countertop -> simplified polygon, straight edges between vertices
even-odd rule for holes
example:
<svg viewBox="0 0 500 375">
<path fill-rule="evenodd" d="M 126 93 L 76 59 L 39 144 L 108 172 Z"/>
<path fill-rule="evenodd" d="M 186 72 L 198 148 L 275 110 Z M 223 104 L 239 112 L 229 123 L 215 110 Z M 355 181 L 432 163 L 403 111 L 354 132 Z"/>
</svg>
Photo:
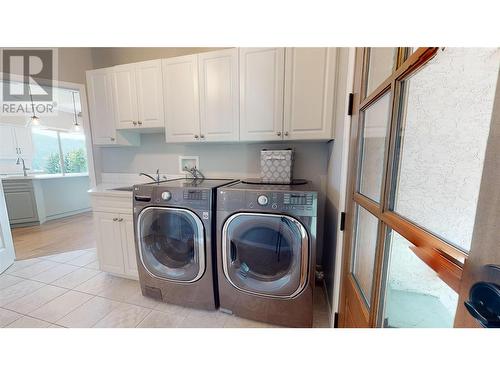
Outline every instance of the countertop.
<svg viewBox="0 0 500 375">
<path fill-rule="evenodd" d="M 88 192 L 92 195 L 103 195 L 107 196 L 128 197 L 132 197 L 132 191 L 111 190 L 114 188 L 119 188 L 128 186 L 130 185 L 124 184 L 111 184 L 106 183 L 102 184 L 99 184 L 96 186 L 88 190 Z"/>
<path fill-rule="evenodd" d="M 34 174 L 26 176 L 20 175 L 0 175 L 0 180 L 33 180 L 56 179 L 67 178 L 84 177 L 88 177 L 88 173 L 75 173 L 73 174 L 69 174 L 65 175 L 61 174 Z"/>
</svg>

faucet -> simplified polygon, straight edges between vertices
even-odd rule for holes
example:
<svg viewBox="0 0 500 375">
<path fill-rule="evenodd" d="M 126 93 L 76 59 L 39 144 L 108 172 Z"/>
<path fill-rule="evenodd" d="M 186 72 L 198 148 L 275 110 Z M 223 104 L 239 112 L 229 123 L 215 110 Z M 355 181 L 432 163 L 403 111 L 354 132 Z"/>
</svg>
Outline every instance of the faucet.
<svg viewBox="0 0 500 375">
<path fill-rule="evenodd" d="M 155 182 L 158 183 L 160 182 L 160 178 L 159 169 L 157 169 L 156 174 L 156 178 L 146 173 L 139 173 L 139 176 L 145 176 L 151 179 Z"/>
<path fill-rule="evenodd" d="M 24 177 L 27 177 L 27 170 L 30 170 L 30 168 L 27 168 L 25 165 L 25 161 L 22 157 L 18 157 L 16 163 L 16 165 L 20 165 L 22 163 Z"/>
</svg>

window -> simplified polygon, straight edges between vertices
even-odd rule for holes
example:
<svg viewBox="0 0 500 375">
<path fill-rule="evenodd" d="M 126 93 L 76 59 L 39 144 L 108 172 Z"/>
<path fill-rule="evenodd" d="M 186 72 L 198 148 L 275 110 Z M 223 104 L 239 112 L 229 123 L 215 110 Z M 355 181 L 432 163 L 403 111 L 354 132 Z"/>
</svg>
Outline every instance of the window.
<svg viewBox="0 0 500 375">
<path fill-rule="evenodd" d="M 34 127 L 32 130 L 32 136 L 34 148 L 34 155 L 32 163 L 33 172 L 39 173 L 56 174 L 87 173 L 87 158 L 85 146 L 85 138 L 83 134 L 78 132 L 65 132 L 56 130 L 42 129 Z"/>
<path fill-rule="evenodd" d="M 397 213 L 465 251 L 470 248 L 485 152 L 492 114 L 500 57 L 499 49 L 473 48 L 447 48 L 438 52 L 435 57 L 419 70 L 402 82 L 402 100 L 404 107 L 399 133 L 397 176 L 394 181 L 394 189 L 391 208 Z"/>
<path fill-rule="evenodd" d="M 401 328 L 399 327 L 428 328 L 452 327 L 458 300 L 458 294 L 442 280 L 438 277 L 437 273 L 428 266 L 412 251 L 413 245 L 395 231 L 390 231 L 386 244 L 389 258 L 388 269 L 385 291 L 385 305 L 383 311 L 383 327 Z"/>
</svg>

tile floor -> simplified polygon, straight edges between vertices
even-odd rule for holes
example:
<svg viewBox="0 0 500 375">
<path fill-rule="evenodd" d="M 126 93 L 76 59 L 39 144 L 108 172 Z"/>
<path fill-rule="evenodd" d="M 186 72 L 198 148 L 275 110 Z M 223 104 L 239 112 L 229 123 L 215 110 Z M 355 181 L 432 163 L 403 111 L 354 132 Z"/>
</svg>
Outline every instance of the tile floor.
<svg viewBox="0 0 500 375">
<path fill-rule="evenodd" d="M 216 311 L 212 312 L 196 310 L 163 303 L 143 296 L 137 281 L 116 277 L 100 271 L 95 249 L 66 252 L 54 255 L 17 261 L 0 276 L 0 327 L 25 328 L 49 328 L 58 327 L 85 328 L 89 327 L 116 328 L 193 327 L 227 327 L 246 328 L 273 327 L 272 325 L 248 320 Z M 323 293 L 319 289 L 315 299 L 314 327 L 328 327 L 328 315 L 326 302 Z"/>
</svg>

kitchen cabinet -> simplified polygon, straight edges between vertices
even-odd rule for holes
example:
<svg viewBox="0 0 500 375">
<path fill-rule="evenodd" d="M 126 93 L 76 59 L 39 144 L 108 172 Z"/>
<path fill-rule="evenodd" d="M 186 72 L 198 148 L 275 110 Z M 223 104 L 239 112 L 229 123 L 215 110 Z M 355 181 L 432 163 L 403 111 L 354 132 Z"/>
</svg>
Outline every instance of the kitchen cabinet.
<svg viewBox="0 0 500 375">
<path fill-rule="evenodd" d="M 87 84 L 92 136 L 94 144 L 103 146 L 112 145 L 137 146 L 140 142 L 140 134 L 136 134 L 128 132 L 120 132 L 116 131 L 112 79 L 112 68 L 105 68 L 103 69 L 98 69 L 86 72 Z"/>
<path fill-rule="evenodd" d="M 138 278 L 132 208 L 132 200 L 129 194 L 114 196 L 107 193 L 101 195 L 91 194 L 93 212 L 97 241 L 97 251 L 101 270 L 110 273 L 127 278 L 136 279 Z"/>
<path fill-rule="evenodd" d="M 32 160 L 33 155 L 33 145 L 32 141 L 31 128 L 16 126 L 0 125 L 0 159 L 15 159 L 19 157 Z"/>
<path fill-rule="evenodd" d="M 113 68 L 113 81 L 115 120 L 117 129 L 139 129 L 146 128 L 151 129 L 157 128 L 164 129 L 164 118 L 162 81 L 161 60 L 153 60 L 132 64 L 118 65 Z"/>
<path fill-rule="evenodd" d="M 199 100 L 200 112 L 200 141 L 239 141 L 239 93 L 238 70 L 238 49 L 225 49 L 206 53 L 198 55 Z"/>
<path fill-rule="evenodd" d="M 239 52 L 240 82 L 240 141 L 259 141 L 278 140 L 282 139 L 283 127 L 284 67 L 284 48 L 241 48 Z"/>
<path fill-rule="evenodd" d="M 37 201 L 35 197 L 35 188 L 32 180 L 4 180 L 2 181 L 10 225 L 15 226 L 38 225 L 40 222 L 38 211 Z"/>
<path fill-rule="evenodd" d="M 286 48 L 285 55 L 284 124 L 283 136 L 285 140 L 326 139 L 332 139 L 334 96 L 336 68 L 336 48 Z"/>
<path fill-rule="evenodd" d="M 196 54 L 172 58 L 162 60 L 163 81 L 165 118 L 165 133 L 167 142 L 191 142 L 199 139 L 200 124 L 199 111 L 198 72 L 198 57 Z"/>
</svg>

